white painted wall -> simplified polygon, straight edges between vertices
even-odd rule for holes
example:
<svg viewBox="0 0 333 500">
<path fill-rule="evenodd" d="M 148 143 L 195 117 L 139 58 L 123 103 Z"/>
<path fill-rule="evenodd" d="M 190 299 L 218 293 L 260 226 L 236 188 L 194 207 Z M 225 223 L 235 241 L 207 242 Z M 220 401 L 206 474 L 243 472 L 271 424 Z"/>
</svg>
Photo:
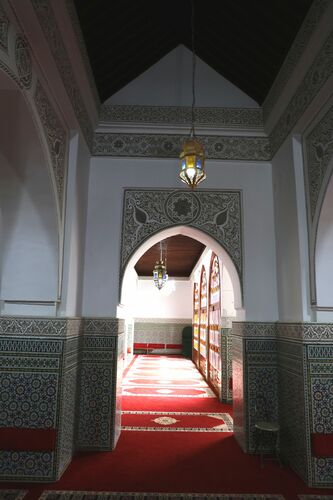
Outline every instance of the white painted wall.
<svg viewBox="0 0 333 500">
<path fill-rule="evenodd" d="M 132 315 L 136 318 L 167 318 L 180 319 L 192 317 L 192 293 L 191 282 L 188 280 L 177 280 L 170 277 L 167 282 L 161 290 L 157 289 L 152 280 L 138 279 L 137 291 Z"/>
<path fill-rule="evenodd" d="M 54 194 L 48 169 L 31 114 L 20 92 L 15 90 L 0 90 L 1 119 L 0 124 L 0 201 L 2 217 L 1 252 L 1 300 L 53 301 L 57 299 L 58 275 L 58 226 Z"/>
<path fill-rule="evenodd" d="M 93 157 L 91 162 L 86 244 L 83 315 L 111 316 L 116 314 L 119 297 L 119 270 L 123 191 L 124 187 L 149 188 L 179 188 L 184 187 L 178 176 L 179 163 L 177 159 L 126 158 Z M 241 189 L 243 202 L 244 254 L 244 305 L 247 320 L 273 321 L 278 319 L 276 285 L 275 245 L 271 167 L 269 163 L 209 161 L 207 163 L 207 178 L 204 184 L 205 189 Z"/>
<path fill-rule="evenodd" d="M 273 169 L 273 178 L 275 213 L 276 240 L 278 297 L 279 309 L 279 321 L 303 321 L 303 312 L 302 297 L 300 292 L 302 287 L 301 276 L 301 272 L 307 272 L 300 267 L 299 236 L 297 213 L 297 200 L 294 167 L 293 145 L 292 140 L 289 136 L 274 158 L 272 163 Z"/>
<path fill-rule="evenodd" d="M 59 314 L 63 316 L 81 316 L 82 304 L 83 278 L 84 270 L 84 259 L 87 205 L 90 157 L 90 153 L 86 145 L 84 140 L 77 132 L 73 132 L 70 142 L 68 173 L 66 214 L 65 229 L 63 281 L 61 303 L 59 307 Z"/>
<path fill-rule="evenodd" d="M 172 106 L 191 106 L 192 102 L 192 53 L 185 46 L 180 45 L 142 74 L 108 99 L 104 104 L 131 105 Z M 254 108 L 259 107 L 255 101 L 197 57 L 195 86 L 196 96 L 196 106 L 221 107 L 243 107 Z"/>
</svg>

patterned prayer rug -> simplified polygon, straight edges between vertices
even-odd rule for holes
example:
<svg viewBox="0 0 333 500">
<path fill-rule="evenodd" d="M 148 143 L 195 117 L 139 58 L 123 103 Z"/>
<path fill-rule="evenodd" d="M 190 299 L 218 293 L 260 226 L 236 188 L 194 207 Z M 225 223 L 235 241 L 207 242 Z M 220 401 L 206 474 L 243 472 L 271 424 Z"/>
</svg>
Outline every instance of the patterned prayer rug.
<svg viewBox="0 0 333 500">
<path fill-rule="evenodd" d="M 183 398 L 215 398 L 214 394 L 194 365 L 191 360 L 178 358 L 169 358 L 161 356 L 157 356 L 154 358 L 145 359 L 145 356 L 138 356 L 126 374 L 123 380 L 122 387 L 124 396 L 170 397 Z"/>
<path fill-rule="evenodd" d="M 27 492 L 28 491 L 23 490 L 5 489 L 0 489 L 0 499 L 3 500 L 22 500 L 25 496 Z"/>
<path fill-rule="evenodd" d="M 333 500 L 333 494 L 331 495 L 300 495 L 298 496 L 300 500 Z"/>
<path fill-rule="evenodd" d="M 41 496 L 39 500 L 147 500 L 145 499 L 152 500 L 284 500 L 283 495 L 257 494 L 200 494 L 188 493 L 190 494 L 176 493 L 171 494 L 163 493 L 145 493 L 105 492 L 51 491 L 45 491 Z"/>
<path fill-rule="evenodd" d="M 233 421 L 231 417 L 228 413 L 189 412 L 168 412 L 146 411 L 122 411 L 122 430 L 129 431 L 133 430 L 138 431 L 162 431 L 185 432 L 233 432 Z"/>
</svg>

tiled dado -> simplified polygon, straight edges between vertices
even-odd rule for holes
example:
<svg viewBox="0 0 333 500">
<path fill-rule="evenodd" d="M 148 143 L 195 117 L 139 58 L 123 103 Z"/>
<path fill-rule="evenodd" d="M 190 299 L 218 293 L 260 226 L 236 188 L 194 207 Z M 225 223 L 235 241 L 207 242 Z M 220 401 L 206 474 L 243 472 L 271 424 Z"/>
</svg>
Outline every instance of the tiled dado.
<svg viewBox="0 0 333 500">
<path fill-rule="evenodd" d="M 233 382 L 234 426 L 234 431 L 236 439 L 244 451 L 250 453 L 255 451 L 255 432 L 254 427 L 256 419 L 260 418 L 260 413 L 269 412 L 272 419 L 278 420 L 277 354 L 275 323 L 232 322 L 232 360 Z"/>
<path fill-rule="evenodd" d="M 112 450 L 116 445 L 121 430 L 121 383 L 123 364 L 123 346 L 125 325 L 123 320 L 112 318 L 85 318 L 84 325 L 81 358 L 78 426 L 76 440 L 76 447 L 81 450 Z"/>
<path fill-rule="evenodd" d="M 60 477 L 72 458 L 74 446 L 75 406 L 79 349 L 79 340 L 82 321 L 78 319 L 34 318 L 1 317 L 0 322 L 0 374 L 1 396 L 0 453 L 0 480 L 53 481 Z"/>
<path fill-rule="evenodd" d="M 222 382 L 221 393 L 221 398 L 222 402 L 228 403 L 232 403 L 232 328 L 222 328 L 221 331 L 220 341 L 221 343 L 221 371 L 222 369 L 221 378 Z"/>
<path fill-rule="evenodd" d="M 139 318 L 135 320 L 134 327 L 134 348 L 138 350 L 144 348 L 145 344 L 149 350 L 149 346 L 156 351 L 171 352 L 181 352 L 182 346 L 182 334 L 183 328 L 192 324 L 192 319 L 171 319 L 167 318 L 163 319 L 147 318 Z"/>
<path fill-rule="evenodd" d="M 256 417 L 256 409 L 263 396 L 272 418 L 278 420 L 280 425 L 280 453 L 283 461 L 291 466 L 310 487 L 333 487 L 333 426 L 332 422 L 333 404 L 333 324 L 315 323 L 284 323 L 232 322 L 233 340 L 233 381 L 234 427 L 235 437 L 245 452 L 253 452 L 255 448 L 254 424 Z"/>
<path fill-rule="evenodd" d="M 283 460 L 291 466 L 306 481 L 309 486 L 320 487 L 333 487 L 333 425 L 332 421 L 333 407 L 333 324 L 319 323 L 277 323 L 278 350 L 280 415 L 280 422 L 282 430 L 281 449 Z"/>
</svg>

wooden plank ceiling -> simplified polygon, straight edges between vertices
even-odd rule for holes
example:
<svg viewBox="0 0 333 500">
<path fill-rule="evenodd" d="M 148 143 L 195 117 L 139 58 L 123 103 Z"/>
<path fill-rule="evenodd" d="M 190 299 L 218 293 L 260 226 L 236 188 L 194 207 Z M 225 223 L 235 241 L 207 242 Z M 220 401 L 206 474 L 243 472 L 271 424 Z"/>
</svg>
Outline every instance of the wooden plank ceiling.
<svg viewBox="0 0 333 500">
<path fill-rule="evenodd" d="M 313 0 L 194 0 L 195 18 L 195 49 L 198 56 L 210 66 L 260 104 L 263 102 L 277 74 Z M 191 50 L 191 0 L 74 0 L 99 94 L 102 102 L 140 75 L 178 45 L 182 44 Z"/>
<path fill-rule="evenodd" d="M 175 277 L 189 277 L 200 256 L 205 248 L 203 244 L 191 238 L 181 235 L 177 235 L 163 240 L 167 247 L 167 270 L 170 278 Z M 135 269 L 139 276 L 152 276 L 152 272 L 156 262 L 160 257 L 160 244 L 158 243 L 150 248 L 138 261 L 135 267 Z"/>
</svg>

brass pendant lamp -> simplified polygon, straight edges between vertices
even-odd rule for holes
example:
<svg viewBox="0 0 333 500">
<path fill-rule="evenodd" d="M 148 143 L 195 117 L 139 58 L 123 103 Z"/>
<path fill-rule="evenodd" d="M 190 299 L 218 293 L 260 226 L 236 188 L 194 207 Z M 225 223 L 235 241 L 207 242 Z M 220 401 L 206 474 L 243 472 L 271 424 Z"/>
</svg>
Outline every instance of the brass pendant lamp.
<svg viewBox="0 0 333 500">
<path fill-rule="evenodd" d="M 153 280 L 156 287 L 160 290 L 164 285 L 168 279 L 167 269 L 166 265 L 167 263 L 167 255 L 166 244 L 161 241 L 160 244 L 160 260 L 156 262 L 156 264 L 153 270 Z M 163 248 L 165 252 L 165 258 L 163 261 Z"/>
<path fill-rule="evenodd" d="M 181 164 L 180 177 L 183 182 L 187 184 L 193 189 L 206 178 L 205 169 L 205 165 L 204 146 L 196 139 L 195 132 L 195 114 L 194 110 L 195 106 L 195 81 L 196 59 L 194 40 L 194 0 L 191 1 L 191 24 L 192 46 L 192 95 L 191 118 L 191 126 L 189 139 L 184 142 L 182 150 L 180 154 Z"/>
</svg>

